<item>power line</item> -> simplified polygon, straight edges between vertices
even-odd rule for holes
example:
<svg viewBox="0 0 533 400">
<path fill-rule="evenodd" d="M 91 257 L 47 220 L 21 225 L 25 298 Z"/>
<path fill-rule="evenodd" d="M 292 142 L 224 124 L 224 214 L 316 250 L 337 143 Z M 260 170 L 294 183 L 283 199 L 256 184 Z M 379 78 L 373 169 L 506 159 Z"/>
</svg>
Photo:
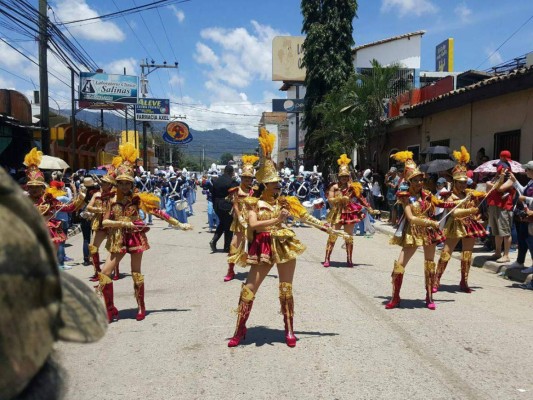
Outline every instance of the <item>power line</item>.
<svg viewBox="0 0 533 400">
<path fill-rule="evenodd" d="M 130 24 L 124 16 L 122 17 L 132 32 L 139 43 L 146 53 L 147 56 L 151 58 L 150 53 L 144 45 L 133 28 L 132 28 Z M 116 3 L 115 0 L 112 0 L 113 3 L 118 10 L 119 8 Z"/>
<path fill-rule="evenodd" d="M 513 37 L 528 23 L 533 19 L 533 15 L 531 15 L 522 25 L 521 24 L 517 30 L 516 30 L 499 46 L 482 62 L 475 68 L 476 70 L 488 60 L 502 47 Z"/>
<path fill-rule="evenodd" d="M 160 7 L 166 5 L 188 2 L 192 0 L 159 0 L 154 2 L 139 6 L 111 13 L 89 18 L 63 22 L 62 25 L 69 25 L 77 23 L 105 19 L 110 19 L 117 18 L 122 16 L 131 14 Z"/>
</svg>

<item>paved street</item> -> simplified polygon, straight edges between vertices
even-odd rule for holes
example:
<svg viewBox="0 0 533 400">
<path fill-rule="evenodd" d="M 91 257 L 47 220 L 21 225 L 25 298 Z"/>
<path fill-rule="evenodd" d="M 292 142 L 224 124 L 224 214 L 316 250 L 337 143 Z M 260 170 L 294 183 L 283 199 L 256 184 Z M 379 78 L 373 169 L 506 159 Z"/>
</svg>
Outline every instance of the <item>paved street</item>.
<svg viewBox="0 0 533 400">
<path fill-rule="evenodd" d="M 476 291 L 470 295 L 458 292 L 459 260 L 452 259 L 443 280 L 443 290 L 436 295 L 437 311 L 425 309 L 422 253 L 418 252 L 407 267 L 402 293 L 402 309 L 385 310 L 383 304 L 391 295 L 390 273 L 399 248 L 388 245 L 388 236 L 378 232 L 373 238 L 356 237 L 354 254 L 355 268 L 347 269 L 340 261 L 327 270 L 321 264 L 327 235 L 312 228 L 297 228 L 296 233 L 309 248 L 299 260 L 294 284 L 295 306 L 295 331 L 299 340 L 296 348 L 288 348 L 284 342 L 283 320 L 279 312 L 277 271 L 273 269 L 258 293 L 248 325 L 249 329 L 244 345 L 229 350 L 226 345 L 233 332 L 236 318 L 232 311 L 236 308 L 241 284 L 247 272 L 241 268 L 236 280 L 224 284 L 222 278 L 226 271 L 224 253 L 210 254 L 208 243 L 211 237 L 206 228 L 206 202 L 199 197 L 191 222 L 196 229 L 191 232 L 173 231 L 158 219 L 148 234 L 152 249 L 145 253 L 143 263 L 146 285 L 147 318 L 141 322 L 135 321 L 136 306 L 127 256 L 121 267 L 126 276 L 115 284 L 115 303 L 120 311 L 120 320 L 110 325 L 107 335 L 99 343 L 88 345 L 58 343 L 58 351 L 70 377 L 67 399 L 442 399 L 533 399 L 531 335 L 533 331 L 532 311 L 533 293 L 484 269 L 472 268 L 470 282 Z M 81 261 L 81 234 L 69 239 L 68 255 Z M 88 282 L 92 268 L 79 265 L 67 272 Z M 343 261 L 346 256 L 339 240 L 331 260 Z"/>
</svg>

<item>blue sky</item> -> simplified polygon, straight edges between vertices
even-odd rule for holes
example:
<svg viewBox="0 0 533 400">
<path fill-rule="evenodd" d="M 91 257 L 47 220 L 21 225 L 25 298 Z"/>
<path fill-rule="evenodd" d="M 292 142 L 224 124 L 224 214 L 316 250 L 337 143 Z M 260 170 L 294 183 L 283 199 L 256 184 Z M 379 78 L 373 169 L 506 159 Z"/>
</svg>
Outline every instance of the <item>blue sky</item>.
<svg viewBox="0 0 533 400">
<path fill-rule="evenodd" d="M 300 35 L 302 20 L 299 0 L 190 0 L 153 10 L 103 22 L 70 26 L 70 31 L 99 66 L 109 73 L 122 73 L 124 66 L 129 74 L 140 74 L 139 62 L 145 57 L 158 63 L 179 61 L 179 70 L 158 70 L 149 75 L 151 97 L 171 98 L 173 114 L 185 115 L 191 128 L 202 129 L 224 128 L 254 138 L 261 112 L 271 110 L 271 99 L 285 97 L 279 90 L 280 82 L 271 82 L 271 41 L 275 35 Z M 455 70 L 484 69 L 533 50 L 533 18 L 496 52 L 497 48 L 533 15 L 533 0 L 515 0 L 511 2 L 473 0 L 364 0 L 359 2 L 358 18 L 354 20 L 354 38 L 358 45 L 417 30 L 427 30 L 422 40 L 422 70 L 434 70 L 434 46 L 451 36 L 455 41 Z M 53 10 L 48 13 L 53 21 L 70 21 L 108 13 L 148 3 L 153 0 L 48 0 Z M 16 89 L 28 95 L 38 86 L 38 71 L 34 65 L 0 42 L 0 87 Z M 36 44 L 0 26 L 0 36 L 31 57 L 37 57 Z M 69 88 L 51 76 L 51 107 L 69 108 Z M 59 61 L 51 57 L 50 66 L 56 75 L 69 83 L 69 76 Z M 36 6 L 38 0 L 30 0 Z"/>
</svg>

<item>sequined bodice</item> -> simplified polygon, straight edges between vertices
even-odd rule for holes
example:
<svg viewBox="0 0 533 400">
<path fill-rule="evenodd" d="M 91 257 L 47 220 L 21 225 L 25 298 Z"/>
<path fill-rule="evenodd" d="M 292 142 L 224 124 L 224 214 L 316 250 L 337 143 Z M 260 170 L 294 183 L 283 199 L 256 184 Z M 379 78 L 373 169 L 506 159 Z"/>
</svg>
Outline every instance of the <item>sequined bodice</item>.
<svg viewBox="0 0 533 400">
<path fill-rule="evenodd" d="M 111 205 L 111 219 L 118 221 L 134 221 L 139 219 L 139 212 L 137 207 L 132 203 L 130 199 L 126 199 L 121 202 L 116 202 Z"/>
</svg>

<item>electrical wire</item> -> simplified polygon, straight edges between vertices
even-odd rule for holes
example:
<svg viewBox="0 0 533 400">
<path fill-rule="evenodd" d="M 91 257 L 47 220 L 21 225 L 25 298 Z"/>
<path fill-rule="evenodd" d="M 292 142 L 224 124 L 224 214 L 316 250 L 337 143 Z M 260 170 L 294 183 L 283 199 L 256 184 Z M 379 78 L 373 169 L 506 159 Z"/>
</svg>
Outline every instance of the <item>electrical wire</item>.
<svg viewBox="0 0 533 400">
<path fill-rule="evenodd" d="M 531 15 L 527 20 L 518 27 L 508 38 L 504 40 L 504 42 L 499 45 L 488 57 L 475 68 L 477 70 L 481 66 L 495 54 L 496 54 L 501 47 L 502 47 L 513 37 L 527 24 L 533 19 L 533 15 Z"/>
<path fill-rule="evenodd" d="M 150 56 L 150 52 L 147 49 L 144 44 L 140 39 L 135 31 L 125 17 L 124 16 L 122 17 L 134 35 L 136 39 L 144 50 L 146 54 L 149 58 L 153 59 L 154 58 Z M 113 3 L 118 10 L 119 8 L 117 4 L 116 4 L 115 0 L 112 0 Z"/>
</svg>

